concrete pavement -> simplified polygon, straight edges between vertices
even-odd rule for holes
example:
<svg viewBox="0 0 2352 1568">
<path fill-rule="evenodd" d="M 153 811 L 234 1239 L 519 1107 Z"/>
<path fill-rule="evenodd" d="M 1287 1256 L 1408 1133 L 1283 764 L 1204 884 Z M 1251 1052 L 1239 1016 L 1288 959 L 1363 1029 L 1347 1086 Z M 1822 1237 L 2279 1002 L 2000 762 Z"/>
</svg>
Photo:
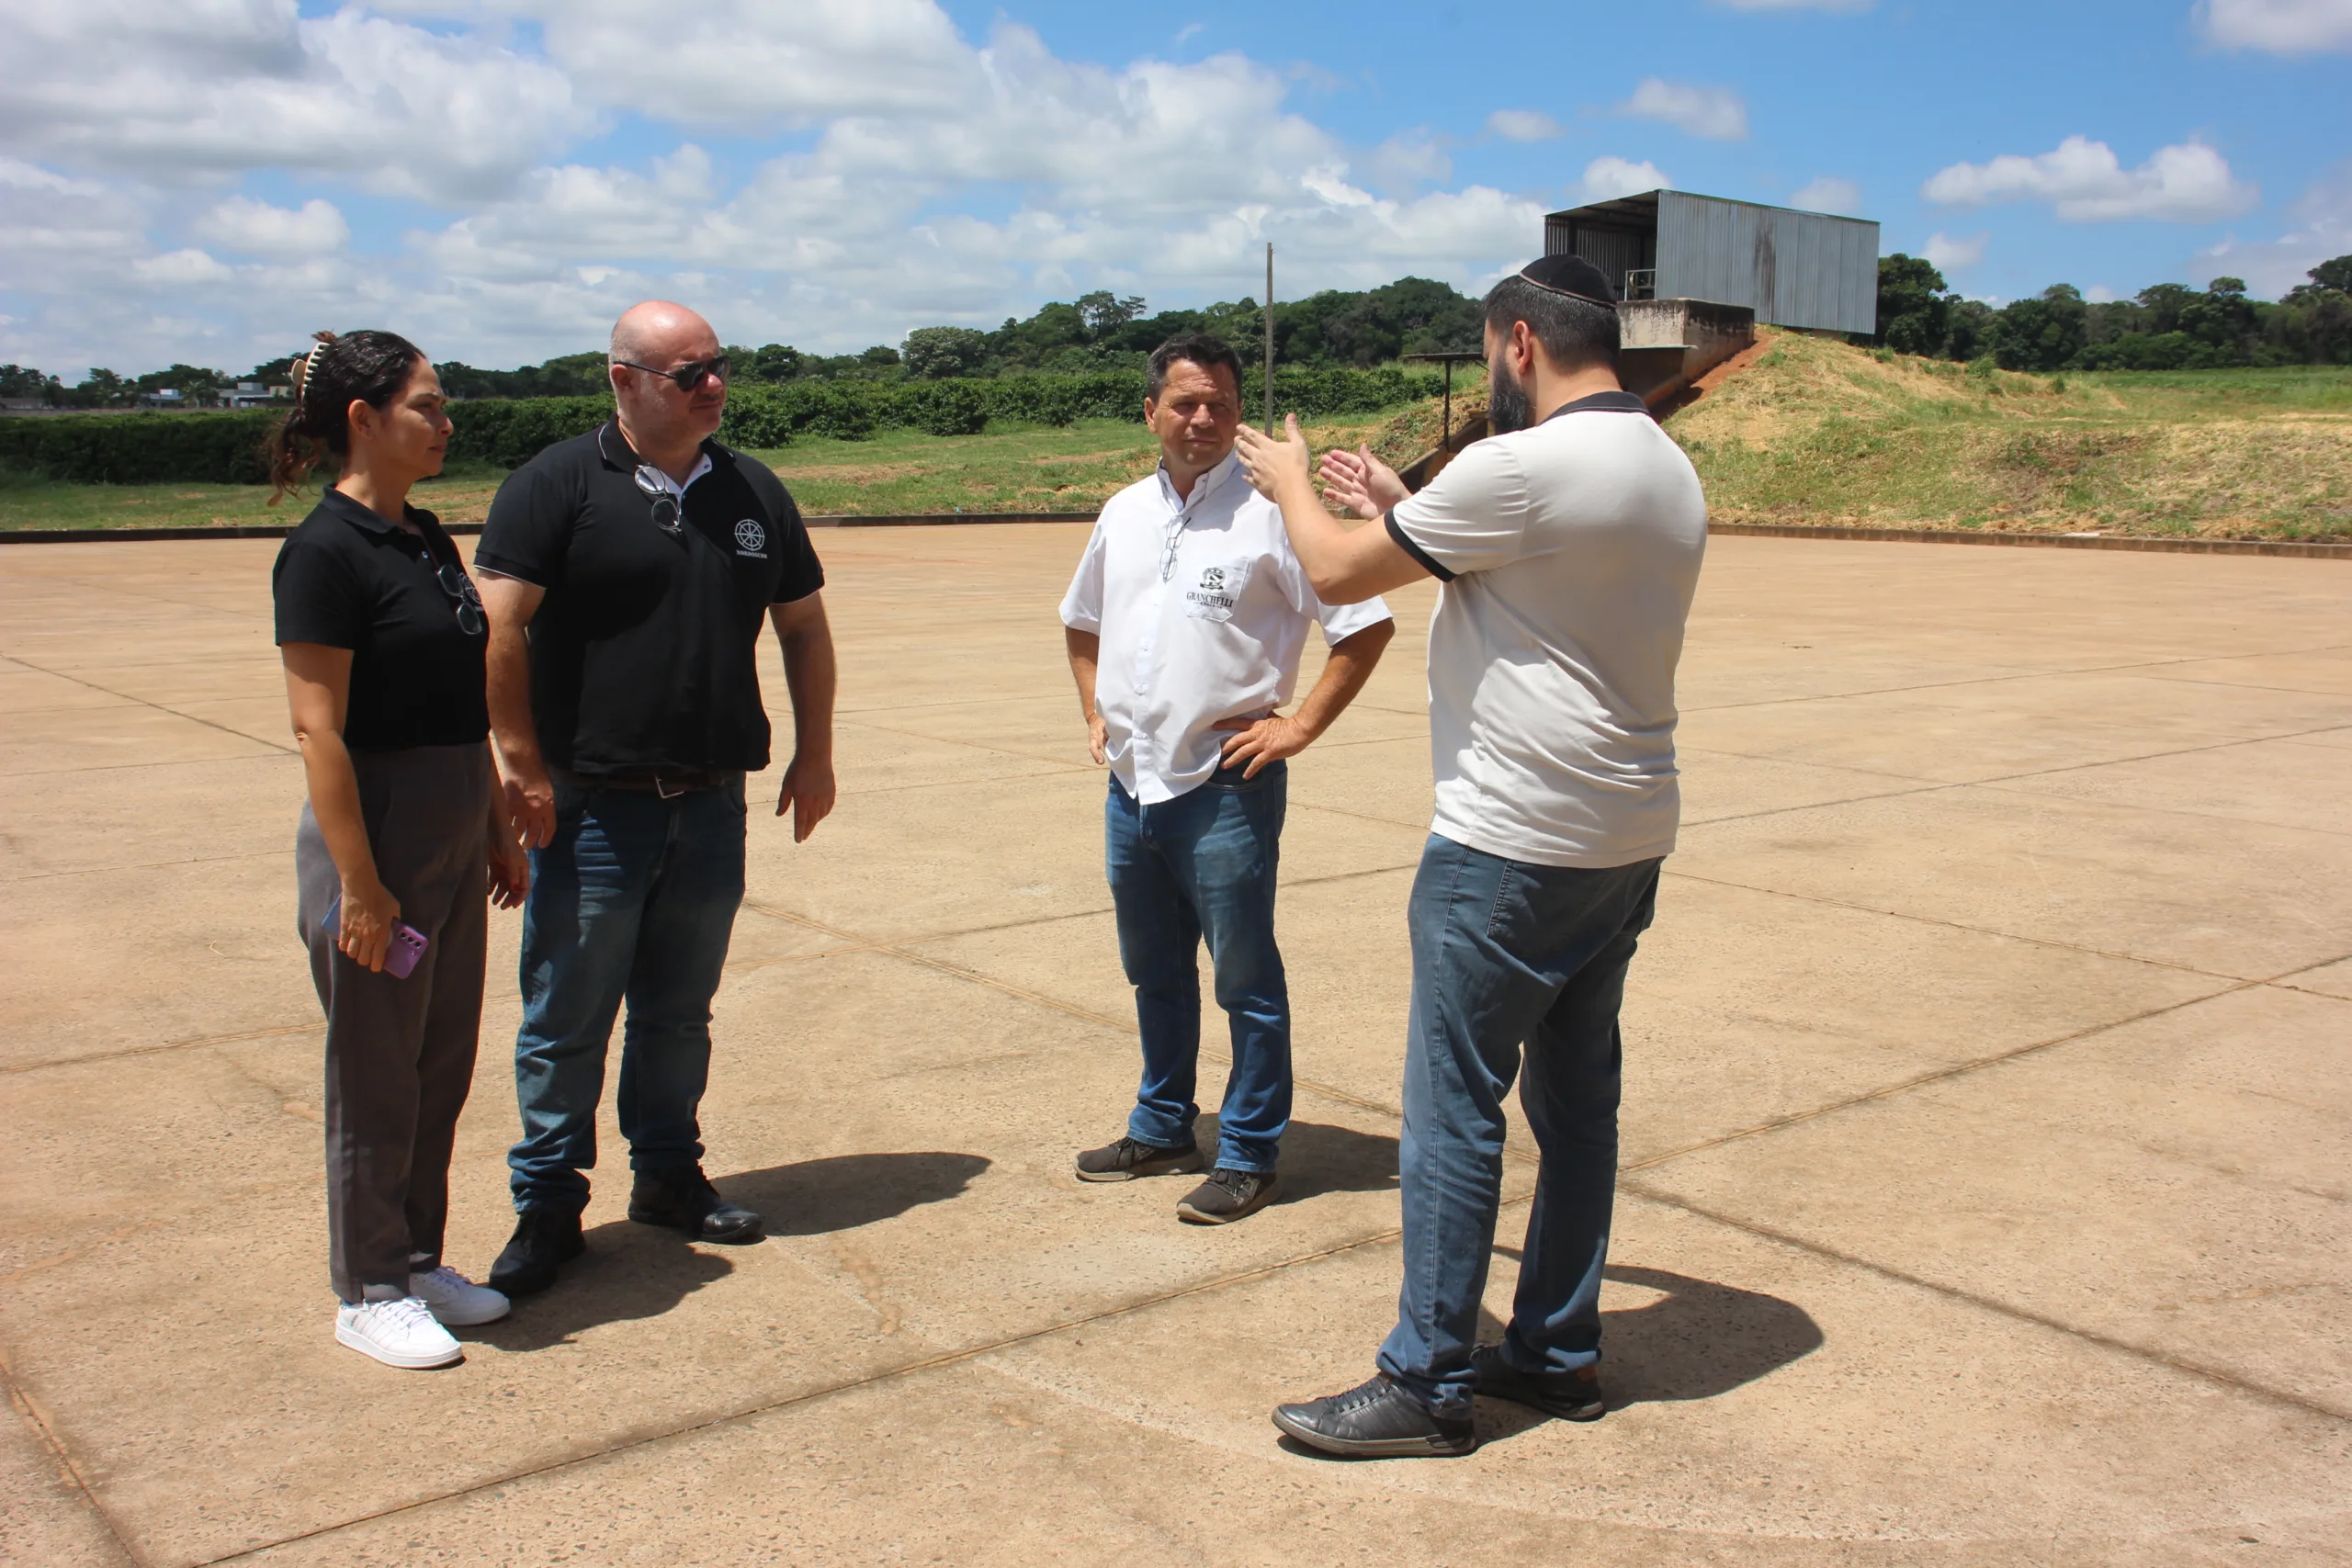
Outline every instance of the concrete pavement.
<svg viewBox="0 0 2352 1568">
<path fill-rule="evenodd" d="M 1100 870 L 1100 773 L 1087 763 L 1052 612 L 1083 530 L 1051 525 L 823 534 L 843 675 L 841 809 L 806 846 L 755 811 L 750 893 L 718 1006 L 708 1168 L 775 1229 L 757 1248 L 701 1248 L 624 1221 L 625 1164 L 609 1122 L 586 1259 L 438 1374 L 391 1372 L 335 1346 L 324 1273 L 318 1013 L 292 933 L 291 825 L 302 794 L 269 628 L 268 543 L 50 546 L 0 549 L 0 1348 L 14 1413 L 0 1433 L 0 1560 L 34 1563 L 321 1562 L 1556 1562 L 1883 1565 L 2330 1563 L 2352 1559 L 2352 570 L 2326 562 L 1721 538 L 1712 544 L 1682 678 L 1686 827 L 1628 995 L 1624 1179 L 1608 1297 L 1611 1416 L 1576 1427 L 1485 1404 L 1483 1450 L 1460 1461 L 1339 1464 L 1278 1447 L 1267 1408 L 1360 1380 L 1394 1307 L 1396 1111 L 1407 972 L 1402 906 L 1429 813 L 1421 637 L 1433 589 L 1394 596 L 1403 630 L 1364 700 L 1295 768 L 1283 908 L 1302 1082 L 1283 1203 L 1227 1230 L 1177 1225 L 1182 1179 L 1091 1188 L 1069 1179 L 1070 1153 L 1120 1131 L 1136 1063 Z M 515 916 L 496 914 L 482 1059 L 457 1154 L 451 1260 L 480 1277 L 504 1237 Z M 1490 1306 L 1507 1312 L 1523 1201 L 1506 1210 Z"/>
</svg>

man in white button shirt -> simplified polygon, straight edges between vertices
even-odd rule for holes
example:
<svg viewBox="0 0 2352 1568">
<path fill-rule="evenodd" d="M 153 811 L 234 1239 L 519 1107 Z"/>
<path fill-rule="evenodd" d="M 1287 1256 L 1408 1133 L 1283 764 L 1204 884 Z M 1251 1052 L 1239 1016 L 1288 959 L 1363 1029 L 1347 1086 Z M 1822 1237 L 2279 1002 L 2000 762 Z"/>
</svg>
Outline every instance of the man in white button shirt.
<svg viewBox="0 0 2352 1568">
<path fill-rule="evenodd" d="M 1151 356 L 1145 412 L 1164 453 L 1158 471 L 1112 498 L 1102 513 L 1059 612 L 1093 758 L 1112 770 L 1106 809 L 1106 859 L 1123 964 L 1136 995 L 1144 1071 L 1125 1136 L 1077 1156 L 1081 1180 L 1118 1180 L 1199 1168 L 1194 1099 L 1201 1016 L 1196 952 L 1207 940 L 1218 1003 L 1229 1016 L 1232 1064 L 1219 1116 L 1216 1167 L 1177 1209 L 1185 1222 L 1223 1224 L 1248 1216 L 1277 1195 L 1277 1154 L 1292 1100 L 1289 1004 L 1273 925 L 1279 842 L 1286 797 L 1286 761 L 1330 727 L 1368 680 L 1395 627 L 1377 598 L 1343 607 L 1324 605 L 1307 585 L 1276 509 L 1252 489 L 1232 454 L 1240 414 L 1238 356 L 1216 337 L 1186 333 L 1161 345 Z M 1274 712 L 1292 694 L 1308 626 L 1318 621 L 1330 649 L 1322 677 L 1291 716 Z"/>
<path fill-rule="evenodd" d="M 1476 1448 L 1473 1393 L 1508 1399 L 1568 1420 L 1600 1416 L 1599 1296 L 1611 1219 L 1622 1055 L 1618 1016 L 1625 977 L 1679 824 L 1673 680 L 1707 534 L 1705 501 L 1691 464 L 1616 378 L 1619 325 L 1607 278 L 1577 256 L 1546 256 L 1495 287 L 1484 310 L 1493 437 L 1471 445 L 1415 496 L 1366 452 L 1326 456 L 1326 491 L 1374 525 L 1350 528 L 1329 515 L 1314 491 L 1305 443 L 1243 429 L 1238 443 L 1253 481 L 1275 496 L 1309 581 L 1327 601 L 1351 601 L 1430 575 L 1444 583 L 1431 627 L 1428 671 L 1437 813 L 1408 908 L 1414 972 L 1400 1146 L 1403 1283 L 1396 1325 L 1378 1351 L 1376 1375 L 1353 1391 L 1276 1408 L 1276 1427 L 1319 1450 L 1354 1456 L 1461 1454 Z M 1541 1156 L 1510 1321 L 1498 1345 L 1476 1344 L 1500 1194 L 1506 1098 L 1514 1079 Z"/>
</svg>

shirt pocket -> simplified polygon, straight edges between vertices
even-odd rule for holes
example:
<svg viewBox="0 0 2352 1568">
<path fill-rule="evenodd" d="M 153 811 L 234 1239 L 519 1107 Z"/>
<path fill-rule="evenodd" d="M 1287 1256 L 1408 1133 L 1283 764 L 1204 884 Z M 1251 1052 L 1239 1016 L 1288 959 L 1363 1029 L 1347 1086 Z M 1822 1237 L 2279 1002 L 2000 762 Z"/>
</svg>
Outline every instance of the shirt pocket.
<svg viewBox="0 0 2352 1568">
<path fill-rule="evenodd" d="M 1246 589 L 1254 562 L 1251 557 L 1235 557 L 1203 565 L 1193 576 L 1184 592 L 1187 618 L 1222 623 L 1229 620 Z"/>
</svg>

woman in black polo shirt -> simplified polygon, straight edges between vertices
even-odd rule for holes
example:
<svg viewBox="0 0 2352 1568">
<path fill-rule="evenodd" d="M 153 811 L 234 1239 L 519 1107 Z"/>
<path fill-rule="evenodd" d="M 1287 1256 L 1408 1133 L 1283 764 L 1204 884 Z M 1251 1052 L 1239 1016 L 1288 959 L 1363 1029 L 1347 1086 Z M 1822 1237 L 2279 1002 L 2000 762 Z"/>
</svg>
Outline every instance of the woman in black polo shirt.
<svg viewBox="0 0 2352 1568">
<path fill-rule="evenodd" d="M 405 503 L 413 482 L 440 470 L 451 426 L 437 375 L 415 346 L 387 332 L 319 336 L 295 377 L 295 406 L 270 442 L 272 478 L 283 495 L 322 461 L 340 476 L 281 549 L 273 572 L 277 629 L 310 796 L 298 829 L 299 927 L 327 1018 L 325 1115 L 333 1281 L 339 1298 L 337 1340 L 393 1367 L 446 1366 L 462 1353 L 444 1325 L 486 1323 L 505 1314 L 507 1301 L 441 1260 L 454 1129 L 471 1081 L 484 977 L 485 891 L 504 908 L 520 902 L 529 873 L 492 790 L 484 682 L 486 629 L 479 600 L 456 547 L 434 516 Z"/>
</svg>

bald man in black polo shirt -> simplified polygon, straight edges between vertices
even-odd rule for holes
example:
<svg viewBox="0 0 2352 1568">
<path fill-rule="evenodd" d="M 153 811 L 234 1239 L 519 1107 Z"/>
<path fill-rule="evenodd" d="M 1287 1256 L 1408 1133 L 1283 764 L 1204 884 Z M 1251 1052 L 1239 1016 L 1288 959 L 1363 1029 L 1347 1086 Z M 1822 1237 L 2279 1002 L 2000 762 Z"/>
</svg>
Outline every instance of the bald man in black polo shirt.
<svg viewBox="0 0 2352 1568">
<path fill-rule="evenodd" d="M 724 411 L 728 364 L 709 324 L 684 307 L 659 301 L 634 306 L 615 327 L 610 357 L 617 418 L 594 433 L 548 448 L 501 485 L 474 559 L 490 620 L 489 706 L 509 804 L 531 849 L 534 873 L 522 941 L 523 1017 L 515 1059 L 523 1135 L 509 1156 L 518 1224 L 491 1277 L 510 1296 L 539 1292 L 580 1252 L 607 1043 L 620 1005 L 628 1007 L 616 1109 L 635 1174 L 628 1217 L 718 1243 L 758 1240 L 763 1218 L 721 1198 L 703 1174 L 698 1110 L 710 1058 L 709 1012 L 744 886 L 745 774 L 768 765 L 770 731 L 758 684 L 755 648 L 763 618 L 775 624 L 792 701 L 796 747 L 775 807 L 803 841 L 831 807 L 834 658 L 821 599 L 823 574 L 792 499 L 768 468 L 712 440 Z"/>
</svg>

